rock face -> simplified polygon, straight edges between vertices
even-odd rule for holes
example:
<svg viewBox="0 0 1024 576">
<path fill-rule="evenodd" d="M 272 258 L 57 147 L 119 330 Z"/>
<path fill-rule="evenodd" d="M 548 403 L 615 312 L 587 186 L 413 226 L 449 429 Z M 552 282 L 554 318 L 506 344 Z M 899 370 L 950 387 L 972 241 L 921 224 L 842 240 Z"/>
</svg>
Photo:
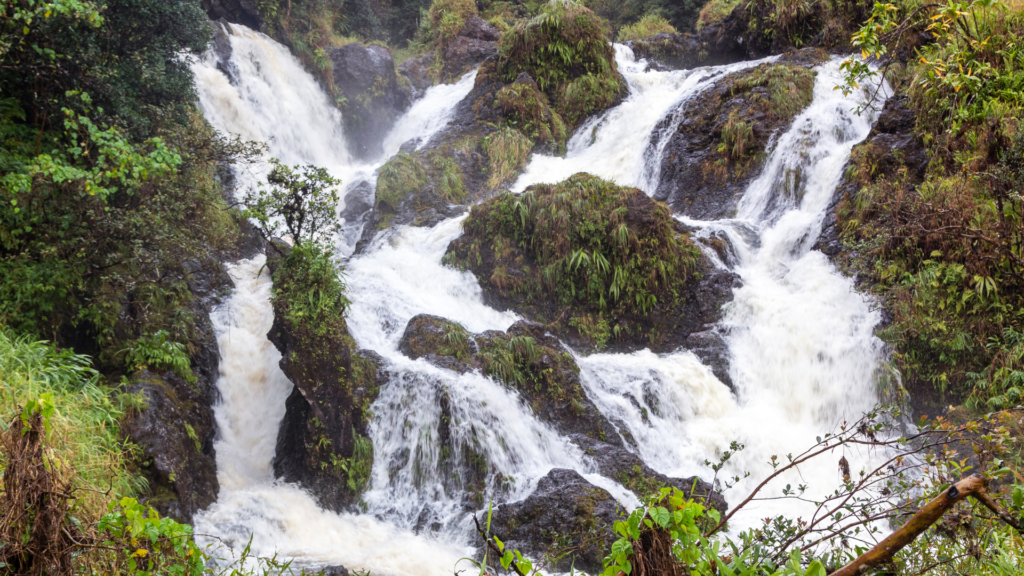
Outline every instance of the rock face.
<svg viewBox="0 0 1024 576">
<path fill-rule="evenodd" d="M 653 197 L 669 204 L 675 213 L 701 220 L 714 220 L 731 217 L 750 180 L 758 175 L 767 157 L 767 146 L 772 137 L 788 128 L 794 117 L 810 103 L 813 95 L 814 75 L 809 69 L 825 60 L 828 55 L 814 48 L 787 54 L 774 64 L 764 64 L 753 69 L 726 76 L 698 95 L 683 104 L 674 117 L 683 119 L 671 133 L 662 158 L 660 178 Z M 673 115 L 663 120 L 663 127 L 669 128 Z"/>
<path fill-rule="evenodd" d="M 593 574 L 600 573 L 604 558 L 615 539 L 613 523 L 626 513 L 608 492 L 591 484 L 573 470 L 554 469 L 538 482 L 536 490 L 522 502 L 500 505 L 492 516 L 491 533 L 497 535 L 509 549 L 515 549 L 536 559 L 546 555 L 553 558 L 568 552 L 552 569 L 557 572 L 568 572 L 570 567 Z"/>
<path fill-rule="evenodd" d="M 449 81 L 454 81 L 477 65 L 487 59 L 497 55 L 497 49 L 495 44 L 501 36 L 497 29 L 477 16 L 472 16 L 466 22 L 459 34 L 444 47 L 444 66 L 442 70 L 442 77 Z"/>
<path fill-rule="evenodd" d="M 200 4 L 212 20 L 224 19 L 229 22 L 242 24 L 254 30 L 261 30 L 262 22 L 256 0 L 201 0 Z"/>
<path fill-rule="evenodd" d="M 145 401 L 146 407 L 128 420 L 125 430 L 129 437 L 142 448 L 147 459 L 151 460 L 151 469 L 147 471 L 151 479 L 152 496 L 147 502 L 162 513 L 183 522 L 191 523 L 194 514 L 213 503 L 219 492 L 213 444 L 216 429 L 212 408 L 212 389 L 202 390 L 171 372 L 156 374 L 145 369 L 134 377 L 127 392 L 141 395 Z"/>
<path fill-rule="evenodd" d="M 289 315 L 296 303 L 291 299 L 300 298 L 307 293 L 294 254 L 285 257 L 274 272 L 275 291 L 274 306 L 275 320 L 268 337 L 282 354 L 281 369 L 295 387 L 286 402 L 286 413 L 279 432 L 273 465 L 276 477 L 301 484 L 326 508 L 341 511 L 354 503 L 367 484 L 373 459 L 372 442 L 367 438 L 368 406 L 376 397 L 385 377 L 380 368 L 382 361 L 374 352 L 356 350 L 340 313 L 321 320 Z"/>
<path fill-rule="evenodd" d="M 381 145 L 385 136 L 397 119 L 410 103 L 411 92 L 407 84 L 399 81 L 394 62 L 388 49 L 378 45 L 368 45 L 355 42 L 336 48 L 332 48 L 327 52 L 333 66 L 334 83 L 346 100 L 343 110 L 343 120 L 351 151 L 357 158 L 368 159 L 377 157 L 382 151 Z"/>
</svg>

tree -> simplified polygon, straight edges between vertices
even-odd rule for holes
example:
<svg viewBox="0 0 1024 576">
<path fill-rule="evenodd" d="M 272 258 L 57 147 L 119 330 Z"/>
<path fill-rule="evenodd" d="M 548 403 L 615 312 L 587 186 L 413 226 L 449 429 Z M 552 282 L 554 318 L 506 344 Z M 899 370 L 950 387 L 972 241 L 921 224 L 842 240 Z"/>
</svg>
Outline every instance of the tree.
<svg viewBox="0 0 1024 576">
<path fill-rule="evenodd" d="M 340 226 L 337 215 L 337 204 L 339 200 L 337 189 L 341 182 L 331 176 L 327 170 L 310 165 L 290 167 L 273 157 L 270 161 L 273 167 L 266 179 L 271 188 L 250 191 L 242 201 L 246 208 L 244 215 L 257 221 L 260 234 L 268 241 L 282 233 L 282 223 L 296 246 L 306 243 L 323 243 L 329 241 L 331 236 L 338 232 Z"/>
</svg>

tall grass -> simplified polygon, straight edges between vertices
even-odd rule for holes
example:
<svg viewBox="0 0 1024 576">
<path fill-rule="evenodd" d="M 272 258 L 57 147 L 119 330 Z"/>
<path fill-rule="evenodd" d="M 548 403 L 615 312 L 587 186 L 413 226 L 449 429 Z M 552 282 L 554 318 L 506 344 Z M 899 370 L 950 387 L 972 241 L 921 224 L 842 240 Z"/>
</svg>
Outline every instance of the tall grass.
<svg viewBox="0 0 1024 576">
<path fill-rule="evenodd" d="M 632 24 L 622 27 L 619 31 L 617 37 L 618 42 L 623 42 L 651 37 L 660 33 L 666 33 L 673 34 L 677 32 L 675 28 L 663 17 L 659 15 L 650 13 L 645 15 L 638 21 Z"/>
<path fill-rule="evenodd" d="M 53 394 L 56 411 L 50 420 L 49 443 L 58 459 L 77 472 L 76 485 L 81 488 L 82 510 L 79 515 L 88 518 L 99 517 L 105 510 L 110 499 L 138 494 L 147 488 L 145 479 L 129 470 L 129 462 L 137 452 L 137 447 L 121 438 L 119 424 L 131 399 L 113 395 L 113 390 L 99 383 L 99 375 L 91 366 L 91 358 L 64 350 L 58 350 L 51 344 L 17 336 L 6 326 L 0 326 L 0 426 L 6 428 L 27 402 L 41 398 L 45 394 Z M 6 468 L 6 462 L 0 461 L 0 469 Z"/>
</svg>

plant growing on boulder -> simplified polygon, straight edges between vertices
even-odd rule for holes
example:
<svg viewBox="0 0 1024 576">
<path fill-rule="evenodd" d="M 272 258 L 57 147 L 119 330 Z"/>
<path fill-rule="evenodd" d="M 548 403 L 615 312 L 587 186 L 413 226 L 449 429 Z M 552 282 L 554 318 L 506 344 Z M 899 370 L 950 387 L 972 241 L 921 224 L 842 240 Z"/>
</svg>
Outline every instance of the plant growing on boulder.
<svg viewBox="0 0 1024 576">
<path fill-rule="evenodd" d="M 491 189 L 496 188 L 515 174 L 517 170 L 525 165 L 533 144 L 530 139 L 514 128 L 504 126 L 482 139 L 481 146 L 488 159 L 488 167 L 489 177 L 486 185 Z"/>
<path fill-rule="evenodd" d="M 446 261 L 484 275 L 483 281 L 503 296 L 551 317 L 565 318 L 570 326 L 589 325 L 591 317 L 608 318 L 613 336 L 624 336 L 628 325 L 644 321 L 657 307 L 678 305 L 689 278 L 697 271 L 700 253 L 685 235 L 678 234 L 667 206 L 653 201 L 638 189 L 619 186 L 582 172 L 557 185 L 535 185 L 519 196 L 507 192 L 473 208 L 464 225 L 465 235 L 450 246 Z"/>
<path fill-rule="evenodd" d="M 336 210 L 339 199 L 336 188 L 341 182 L 331 176 L 327 170 L 311 165 L 290 167 L 275 159 L 270 159 L 273 168 L 267 176 L 268 190 L 250 191 L 243 200 L 245 207 L 244 216 L 257 220 L 257 230 L 267 241 L 283 232 L 281 219 L 295 246 L 328 241 L 338 230 L 339 225 Z"/>
<path fill-rule="evenodd" d="M 379 171 L 376 192 L 376 202 L 378 207 L 396 212 L 401 202 L 427 185 L 429 181 L 425 166 L 415 157 L 405 153 L 399 153 L 388 161 Z"/>
<path fill-rule="evenodd" d="M 564 151 L 567 134 L 566 126 L 560 115 L 549 107 L 547 96 L 542 93 L 534 82 L 522 82 L 518 81 L 499 90 L 495 95 L 494 102 L 511 124 L 536 142 L 553 144 L 559 152 Z"/>
<path fill-rule="evenodd" d="M 555 108 L 571 126 L 591 114 L 609 106 L 625 91 L 625 84 L 617 72 L 613 50 L 606 37 L 604 24 L 601 18 L 579 3 L 556 0 L 544 6 L 539 15 L 530 20 L 519 23 L 502 36 L 499 47 L 498 72 L 510 82 L 516 79 L 521 72 L 526 72 L 536 81 L 540 89 L 556 104 Z"/>
</svg>

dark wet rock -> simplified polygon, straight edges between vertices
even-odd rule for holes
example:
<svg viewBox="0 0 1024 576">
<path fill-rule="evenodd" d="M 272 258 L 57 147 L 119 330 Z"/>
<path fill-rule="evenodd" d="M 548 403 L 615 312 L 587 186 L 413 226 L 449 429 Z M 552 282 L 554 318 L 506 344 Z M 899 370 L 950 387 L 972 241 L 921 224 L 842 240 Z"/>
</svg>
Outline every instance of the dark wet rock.
<svg viewBox="0 0 1024 576">
<path fill-rule="evenodd" d="M 340 47 L 329 49 L 328 54 L 333 66 L 333 82 L 346 100 L 343 111 L 343 121 L 351 152 L 357 157 L 363 159 L 373 158 L 381 153 L 383 139 L 394 123 L 410 103 L 411 94 L 408 86 L 399 80 L 390 51 L 381 45 L 369 45 L 353 42 Z"/>
<path fill-rule="evenodd" d="M 690 334 L 687 338 L 684 346 L 698 357 L 702 363 L 709 367 L 714 375 L 724 384 L 732 390 L 733 384 L 730 374 L 730 356 L 728 346 L 720 332 L 721 328 L 716 328 Z"/>
<path fill-rule="evenodd" d="M 429 70 L 434 57 L 433 53 L 430 52 L 416 58 L 411 58 L 401 63 L 398 67 L 398 71 L 411 85 L 415 93 L 414 97 L 419 95 L 433 84 L 431 80 Z"/>
<path fill-rule="evenodd" d="M 612 525 L 627 513 L 608 492 L 591 484 L 573 470 L 555 469 L 539 480 L 535 491 L 521 502 L 500 505 L 493 513 L 491 532 L 503 541 L 508 549 L 515 549 L 534 558 L 548 557 L 554 558 L 568 552 L 551 570 L 557 572 L 568 572 L 570 568 L 591 573 L 600 573 L 603 561 L 616 537 Z"/>
<path fill-rule="evenodd" d="M 303 318 L 296 320 L 289 312 L 295 304 L 288 299 L 305 297 L 304 288 L 294 288 L 291 266 L 295 265 L 289 258 L 275 272 L 274 324 L 267 336 L 281 353 L 280 367 L 295 387 L 286 402 L 286 413 L 279 430 L 273 467 L 277 478 L 302 485 L 325 507 L 339 512 L 355 503 L 368 481 L 373 458 L 372 444 L 367 437 L 369 416 L 368 407 L 376 398 L 384 378 L 381 358 L 374 352 L 357 350 L 341 315 L 315 320 Z"/>
<path fill-rule="evenodd" d="M 815 48 L 786 54 L 774 64 L 763 64 L 750 70 L 730 74 L 685 103 L 673 114 L 662 121 L 662 128 L 669 128 L 675 120 L 679 122 L 677 128 L 669 133 L 662 158 L 659 182 L 652 196 L 669 204 L 674 212 L 699 220 L 716 220 L 731 217 L 749 182 L 759 174 L 768 154 L 767 147 L 773 138 L 788 128 L 795 117 L 812 100 L 814 77 L 808 69 L 823 62 L 828 56 Z M 768 78 L 773 76 L 784 77 L 795 92 L 777 95 L 770 93 Z M 790 106 L 789 101 L 801 104 Z"/>
<path fill-rule="evenodd" d="M 490 42 L 497 42 L 500 38 L 500 33 L 498 29 L 485 21 L 478 16 L 474 15 L 467 20 L 459 34 L 459 36 Z"/>
<path fill-rule="evenodd" d="M 721 22 L 712 24 L 695 33 L 661 33 L 648 38 L 626 42 L 638 59 L 647 59 L 663 70 L 690 69 L 703 66 L 713 66 L 724 65 L 763 57 L 769 55 L 756 43 L 751 43 L 748 38 L 748 20 L 742 6 L 738 6 L 733 12 Z"/>
<path fill-rule="evenodd" d="M 219 492 L 213 444 L 216 427 L 212 409 L 213 399 L 195 384 L 191 384 L 172 372 L 158 374 L 145 370 L 133 377 L 127 392 L 142 396 L 146 406 L 127 420 L 125 430 L 129 438 L 141 448 L 149 464 L 144 473 L 150 477 L 151 496 L 147 502 L 162 513 L 183 522 L 191 523 L 194 514 L 213 503 Z"/>
<path fill-rule="evenodd" d="M 445 50 L 445 60 L 442 74 L 446 78 L 454 81 L 480 63 L 486 59 L 497 55 L 497 49 L 493 42 L 464 36 L 458 36 L 449 43 Z"/>
<path fill-rule="evenodd" d="M 255 30 L 261 30 L 262 21 L 256 0 L 200 0 L 200 4 L 212 20 L 224 19 L 229 22 L 241 24 Z"/>
<path fill-rule="evenodd" d="M 292 251 L 292 245 L 286 241 L 280 238 L 274 237 L 266 244 L 266 261 L 265 265 L 268 271 L 272 274 L 276 273 L 281 266 L 283 262 Z"/>
<path fill-rule="evenodd" d="M 422 358 L 435 365 L 462 373 L 476 369 L 495 378 L 519 393 L 539 419 L 551 425 L 562 434 L 579 434 L 615 444 L 622 444 L 615 429 L 587 397 L 579 377 L 579 368 L 569 350 L 539 324 L 521 321 L 510 327 L 507 332 L 491 331 L 480 334 L 469 333 L 458 324 L 437 316 L 422 314 L 410 319 L 399 345 L 400 350 L 412 359 Z M 511 372 L 507 370 L 508 365 L 516 367 Z"/>
<path fill-rule="evenodd" d="M 574 435 L 569 438 L 579 446 L 590 459 L 596 464 L 601 475 L 614 479 L 642 500 L 657 495 L 662 488 L 669 487 L 677 488 L 689 498 L 702 499 L 707 507 L 715 509 L 723 513 L 728 510 L 728 505 L 723 496 L 712 489 L 711 485 L 696 476 L 685 478 L 673 478 L 657 472 L 645 464 L 637 455 L 620 445 L 613 445 L 584 436 Z"/>
<path fill-rule="evenodd" d="M 211 22 L 212 38 L 211 46 L 213 51 L 217 58 L 217 68 L 226 75 L 232 84 L 237 84 L 237 71 L 230 61 L 233 51 L 230 41 L 229 35 L 231 34 L 230 24 L 224 19 Z"/>
<path fill-rule="evenodd" d="M 351 246 L 356 243 L 361 236 L 363 228 L 370 217 L 374 201 L 374 187 L 367 181 L 362 181 L 349 188 L 344 198 L 345 206 L 340 215 L 344 220 L 342 235 L 346 243 Z"/>
<path fill-rule="evenodd" d="M 349 576 L 350 572 L 343 566 L 334 565 L 332 566 L 327 566 L 320 569 L 319 572 L 320 576 Z"/>
</svg>

